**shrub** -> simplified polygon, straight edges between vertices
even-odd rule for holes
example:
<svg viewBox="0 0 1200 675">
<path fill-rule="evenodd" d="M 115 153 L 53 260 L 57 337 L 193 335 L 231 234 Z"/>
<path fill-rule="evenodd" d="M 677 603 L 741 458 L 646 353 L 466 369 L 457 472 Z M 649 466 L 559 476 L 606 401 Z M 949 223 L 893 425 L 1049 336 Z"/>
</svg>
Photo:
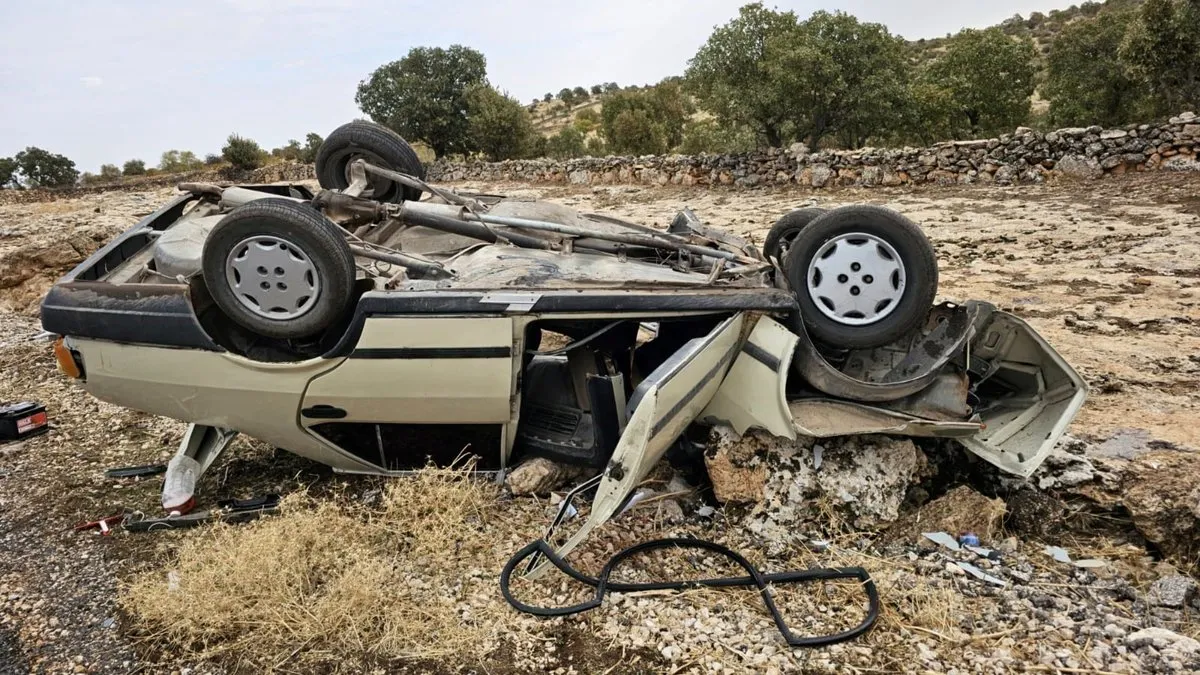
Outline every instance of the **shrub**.
<svg viewBox="0 0 1200 675">
<path fill-rule="evenodd" d="M 123 174 L 127 176 L 142 175 L 146 174 L 146 170 L 145 161 L 138 159 L 132 159 L 125 162 L 122 170 Z"/>
<path fill-rule="evenodd" d="M 569 126 L 564 128 L 557 134 L 547 140 L 546 154 L 552 157 L 562 159 L 582 156 L 585 150 L 583 134 L 573 127 Z"/>
<path fill-rule="evenodd" d="M 585 151 L 588 156 L 597 157 L 603 157 L 608 155 L 607 146 L 603 139 L 597 136 L 588 137 L 585 143 Z"/>
<path fill-rule="evenodd" d="M 192 151 L 186 151 L 170 150 L 163 153 L 160 159 L 159 169 L 165 173 L 175 173 L 191 171 L 195 170 L 201 167 L 202 163 Z"/>
<path fill-rule="evenodd" d="M 99 178 L 106 181 L 113 181 L 119 179 L 122 174 L 120 168 L 113 164 L 105 164 L 100 167 Z"/>
<path fill-rule="evenodd" d="M 234 169 L 243 171 L 255 169 L 263 164 L 264 152 L 258 144 L 251 139 L 241 137 L 235 133 L 229 136 L 226 144 L 222 150 L 222 156 Z"/>
</svg>

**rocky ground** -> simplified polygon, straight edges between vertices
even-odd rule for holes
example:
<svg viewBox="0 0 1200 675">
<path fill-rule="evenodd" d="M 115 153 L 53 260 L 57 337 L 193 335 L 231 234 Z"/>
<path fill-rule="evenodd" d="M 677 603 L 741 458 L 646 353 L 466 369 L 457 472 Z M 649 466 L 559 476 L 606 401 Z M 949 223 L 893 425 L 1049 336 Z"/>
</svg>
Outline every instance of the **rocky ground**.
<svg viewBox="0 0 1200 675">
<path fill-rule="evenodd" d="M 573 560 L 592 573 L 618 548 L 655 536 L 693 536 L 728 543 L 766 570 L 861 564 L 876 578 L 884 604 L 878 628 L 858 641 L 816 650 L 787 650 L 752 590 L 618 595 L 580 618 L 541 620 L 515 614 L 500 598 L 494 579 L 505 559 L 542 529 L 552 498 L 510 497 L 496 485 L 424 483 L 335 476 L 320 466 L 242 440 L 204 477 L 200 493 L 214 499 L 273 491 L 297 495 L 284 516 L 250 526 L 147 535 L 75 533 L 74 523 L 126 510 L 155 510 L 157 480 L 111 481 L 102 476 L 105 468 L 164 461 L 180 438 L 182 425 L 96 402 L 59 377 L 36 320 L 36 302 L 54 278 L 168 198 L 170 190 L 97 194 L 53 202 L 0 206 L 0 401 L 32 398 L 46 402 L 55 428 L 46 436 L 0 447 L 0 672 L 450 672 L 746 672 L 1193 672 L 1200 668 L 1195 575 L 1200 543 L 1200 431 L 1195 424 L 1200 362 L 1200 200 L 1197 175 L 1160 173 L 1081 183 L 912 189 L 747 191 L 611 186 L 588 188 L 471 185 L 491 191 L 522 192 L 663 226 L 678 208 L 689 206 L 708 222 L 759 238 L 778 216 L 795 207 L 865 201 L 886 204 L 921 222 L 939 250 L 942 297 L 988 299 L 1028 320 L 1087 378 L 1093 393 L 1061 448 L 1029 482 L 1005 479 L 948 446 L 882 439 L 768 448 L 761 456 L 792 473 L 766 482 L 762 494 L 718 504 L 664 468 L 650 487 L 659 493 L 601 531 Z M 776 590 L 774 595 L 797 633 L 846 629 L 862 616 L 860 589 L 841 582 Z M 709 556 L 665 554 L 635 563 L 625 574 L 633 578 L 723 573 Z M 905 479 L 882 498 L 847 503 L 843 489 L 867 461 Z M 519 586 L 524 598 L 552 603 L 581 600 L 583 593 L 557 581 Z M 921 536 L 921 532 L 974 530 L 983 549 L 954 549 Z M 395 505 L 421 501 L 414 495 L 473 506 L 439 513 L 399 511 Z M 279 579 L 293 572 L 316 582 L 293 595 Z M 338 607 L 386 607 L 369 621 Z M 391 582 L 365 588 L 349 582 L 372 574 Z M 787 489 L 803 480 L 805 501 L 798 505 Z M 437 541 L 437 556 L 421 548 Z"/>
</svg>

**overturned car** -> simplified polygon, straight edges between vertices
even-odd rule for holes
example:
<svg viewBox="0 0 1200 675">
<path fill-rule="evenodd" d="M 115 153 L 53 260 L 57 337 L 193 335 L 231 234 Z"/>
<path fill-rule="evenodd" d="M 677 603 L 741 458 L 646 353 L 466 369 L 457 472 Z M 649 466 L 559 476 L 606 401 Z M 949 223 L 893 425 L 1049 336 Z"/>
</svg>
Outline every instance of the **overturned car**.
<svg viewBox="0 0 1200 675">
<path fill-rule="evenodd" d="M 1027 476 L 1041 463 L 1083 403 L 1087 389 L 1077 374 L 1027 323 L 984 302 L 934 303 L 938 276 L 934 249 L 915 223 L 881 207 L 806 208 L 784 215 L 758 248 L 683 211 L 666 231 L 544 202 L 446 190 L 429 184 L 409 144 L 385 128 L 357 121 L 331 133 L 317 157 L 318 194 L 298 185 L 180 185 L 182 194 L 91 256 L 52 288 L 42 304 L 43 327 L 63 337 L 55 345 L 61 369 L 99 399 L 192 423 L 165 481 L 164 508 L 188 510 L 197 478 L 239 432 L 346 472 L 390 474 L 472 453 L 480 469 L 501 473 L 524 457 L 540 456 L 597 469 L 596 496 L 587 524 L 563 549 L 614 514 L 666 451 L 714 422 L 788 437 L 883 433 L 951 438 L 1005 471 Z"/>
</svg>

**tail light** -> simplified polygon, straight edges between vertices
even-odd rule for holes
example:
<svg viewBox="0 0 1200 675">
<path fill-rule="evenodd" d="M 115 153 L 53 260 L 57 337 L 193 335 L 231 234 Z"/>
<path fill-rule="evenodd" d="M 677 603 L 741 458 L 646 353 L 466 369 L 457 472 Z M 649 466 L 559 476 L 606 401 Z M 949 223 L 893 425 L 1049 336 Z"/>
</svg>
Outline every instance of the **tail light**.
<svg viewBox="0 0 1200 675">
<path fill-rule="evenodd" d="M 69 348 L 65 343 L 65 339 L 61 337 L 54 342 L 54 350 L 59 370 L 66 375 L 74 379 L 83 379 L 84 375 L 81 359 L 78 354 Z"/>
</svg>

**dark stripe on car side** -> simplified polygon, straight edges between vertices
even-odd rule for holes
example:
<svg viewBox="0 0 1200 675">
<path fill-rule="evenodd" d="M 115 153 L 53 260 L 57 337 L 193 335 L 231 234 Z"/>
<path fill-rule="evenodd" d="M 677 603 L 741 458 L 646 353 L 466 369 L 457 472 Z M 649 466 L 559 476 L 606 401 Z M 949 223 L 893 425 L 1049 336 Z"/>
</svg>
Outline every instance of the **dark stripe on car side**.
<svg viewBox="0 0 1200 675">
<path fill-rule="evenodd" d="M 497 346 L 495 347 L 418 347 L 396 348 L 366 348 L 356 349 L 350 354 L 350 358 L 373 359 L 463 359 L 486 358 L 507 358 L 512 356 L 511 346 Z"/>
<path fill-rule="evenodd" d="M 780 365 L 779 359 L 759 346 L 747 341 L 743 346 L 741 351 L 745 353 L 761 363 L 774 372 L 778 372 Z"/>
<path fill-rule="evenodd" d="M 714 377 L 731 363 L 738 350 L 734 348 L 729 350 L 709 371 L 654 424 L 651 430 L 651 437 L 656 436 L 672 422 L 682 411 Z"/>
</svg>

